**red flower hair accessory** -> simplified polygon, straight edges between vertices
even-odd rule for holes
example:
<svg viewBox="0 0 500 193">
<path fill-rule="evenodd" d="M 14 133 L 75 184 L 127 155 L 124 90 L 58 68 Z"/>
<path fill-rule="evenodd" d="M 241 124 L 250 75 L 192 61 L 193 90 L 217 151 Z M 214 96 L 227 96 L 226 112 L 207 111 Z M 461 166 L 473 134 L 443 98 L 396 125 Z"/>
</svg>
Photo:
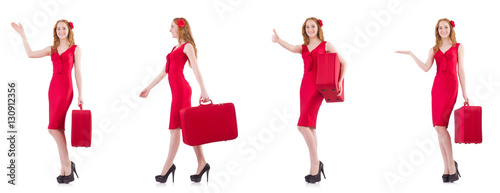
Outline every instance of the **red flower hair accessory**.
<svg viewBox="0 0 500 193">
<path fill-rule="evenodd" d="M 453 28 L 455 28 L 455 22 L 452 20 L 450 20 L 450 22 Z"/>
<path fill-rule="evenodd" d="M 74 27 L 74 26 L 72 22 L 68 22 L 71 29 L 75 28 Z"/>
<path fill-rule="evenodd" d="M 321 19 L 318 19 L 318 21 L 320 25 L 321 28 L 323 25 L 323 23 Z"/>
<path fill-rule="evenodd" d="M 178 27 L 182 28 L 183 26 L 184 28 L 185 24 L 184 20 L 180 19 L 178 19 L 177 22 Z"/>
</svg>

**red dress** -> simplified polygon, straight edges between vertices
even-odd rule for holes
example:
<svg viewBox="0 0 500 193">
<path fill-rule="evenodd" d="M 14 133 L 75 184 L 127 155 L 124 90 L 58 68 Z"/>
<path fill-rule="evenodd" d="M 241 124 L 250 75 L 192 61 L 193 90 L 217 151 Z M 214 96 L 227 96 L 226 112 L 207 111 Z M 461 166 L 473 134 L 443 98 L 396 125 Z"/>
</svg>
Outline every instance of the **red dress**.
<svg viewBox="0 0 500 193">
<path fill-rule="evenodd" d="M 189 84 L 186 80 L 184 76 L 183 71 L 185 64 L 188 59 L 187 55 L 182 51 L 187 43 L 185 43 L 177 48 L 174 47 L 171 52 L 167 56 L 167 62 L 166 66 L 165 71 L 168 75 L 168 79 L 171 90 L 172 95 L 172 99 L 170 116 L 170 120 L 169 129 L 175 129 L 181 127 L 180 116 L 180 110 L 183 108 L 191 107 L 191 96 L 192 92 L 191 88 Z"/>
<path fill-rule="evenodd" d="M 458 60 L 458 53 L 459 43 L 457 43 L 444 53 L 440 49 L 435 53 L 434 58 L 436 62 L 437 66 L 437 71 L 432 89 L 432 106 L 433 126 L 443 126 L 448 127 L 449 119 L 457 98 L 458 90 L 457 66 Z"/>
<path fill-rule="evenodd" d="M 318 58 L 318 54 L 322 53 L 326 53 L 325 46 L 327 41 L 322 41 L 317 47 L 310 51 L 306 45 L 302 45 L 302 57 L 304 61 L 304 73 L 300 89 L 300 115 L 299 120 L 297 126 L 311 127 L 316 128 L 316 124 L 317 116 L 320 106 L 323 100 L 322 96 L 318 90 L 316 85 L 317 73 Z"/>
<path fill-rule="evenodd" d="M 53 74 L 49 88 L 48 96 L 49 100 L 49 122 L 48 129 L 65 129 L 65 120 L 68 109 L 72 101 L 73 97 L 73 93 L 71 72 L 73 67 L 74 59 L 74 52 L 77 45 L 73 45 L 61 54 L 59 54 L 57 49 L 53 54 L 52 52 L 51 58 L 53 65 Z"/>
</svg>

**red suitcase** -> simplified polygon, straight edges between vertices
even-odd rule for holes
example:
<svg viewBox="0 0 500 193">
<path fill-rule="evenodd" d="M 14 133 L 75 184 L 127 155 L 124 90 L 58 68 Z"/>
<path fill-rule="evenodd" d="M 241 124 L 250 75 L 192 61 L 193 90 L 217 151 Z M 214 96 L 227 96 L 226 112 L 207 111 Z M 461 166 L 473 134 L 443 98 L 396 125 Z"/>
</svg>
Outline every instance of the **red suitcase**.
<svg viewBox="0 0 500 193">
<path fill-rule="evenodd" d="M 71 139 L 71 143 L 73 147 L 90 147 L 91 145 L 92 129 L 92 124 L 91 111 L 89 110 L 84 110 L 82 109 L 82 105 L 79 105 L 80 109 L 81 110 L 73 110 L 72 113 L 72 124 Z"/>
<path fill-rule="evenodd" d="M 327 103 L 332 102 L 344 102 L 344 92 L 343 90 L 340 96 L 337 96 L 339 92 L 339 82 L 341 70 L 341 66 L 338 57 L 337 53 L 327 53 L 323 54 L 318 54 L 318 63 L 317 82 L 316 80 L 317 87 Z M 342 81 L 342 87 L 344 91 L 344 82 L 344 81 Z"/>
<path fill-rule="evenodd" d="M 454 114 L 455 122 L 455 143 L 482 143 L 482 108 L 479 106 L 470 106 L 466 101 L 463 107 L 459 108 L 460 109 L 455 110 Z"/>
<path fill-rule="evenodd" d="M 200 99 L 200 106 L 181 109 L 180 113 L 183 142 L 188 145 L 195 146 L 213 142 L 231 140 L 237 138 L 238 135 L 235 109 L 233 103 L 229 103 L 213 104 L 210 99 L 210 104 L 202 104 Z"/>
</svg>

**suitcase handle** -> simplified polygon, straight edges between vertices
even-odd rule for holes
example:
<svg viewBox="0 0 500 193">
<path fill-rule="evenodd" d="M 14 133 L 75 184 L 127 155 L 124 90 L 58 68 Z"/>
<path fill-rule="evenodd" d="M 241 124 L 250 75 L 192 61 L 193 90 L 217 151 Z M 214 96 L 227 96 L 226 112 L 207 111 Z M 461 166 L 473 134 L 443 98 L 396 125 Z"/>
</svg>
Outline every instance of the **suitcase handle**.
<svg viewBox="0 0 500 193">
<path fill-rule="evenodd" d="M 80 107 L 80 110 L 84 110 L 82 108 L 82 104 L 77 105 Z"/>
<path fill-rule="evenodd" d="M 468 102 L 464 102 L 464 106 L 469 106 L 469 103 Z"/>
<path fill-rule="evenodd" d="M 213 105 L 213 103 L 211 99 L 209 99 L 210 103 L 208 104 L 203 104 L 202 102 L 202 98 L 200 98 L 199 102 L 200 106 L 204 106 Z"/>
</svg>

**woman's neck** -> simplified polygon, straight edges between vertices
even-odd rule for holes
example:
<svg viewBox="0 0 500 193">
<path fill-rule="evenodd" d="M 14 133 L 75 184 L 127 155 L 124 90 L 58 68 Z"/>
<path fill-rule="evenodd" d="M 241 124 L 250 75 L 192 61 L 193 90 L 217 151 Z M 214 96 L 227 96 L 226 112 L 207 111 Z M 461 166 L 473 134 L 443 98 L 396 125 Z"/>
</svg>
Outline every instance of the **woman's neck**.
<svg viewBox="0 0 500 193">
<path fill-rule="evenodd" d="M 315 36 L 315 37 L 310 38 L 309 44 L 310 43 L 311 44 L 312 43 L 317 44 L 315 43 L 321 42 L 321 40 Z"/>
<path fill-rule="evenodd" d="M 445 43 L 448 44 L 452 44 L 452 42 L 450 38 L 448 37 L 444 38 L 442 38 L 442 41 L 444 45 Z"/>
<path fill-rule="evenodd" d="M 68 46 L 69 45 L 69 41 L 66 39 L 60 39 L 60 45 L 64 45 Z"/>
</svg>

